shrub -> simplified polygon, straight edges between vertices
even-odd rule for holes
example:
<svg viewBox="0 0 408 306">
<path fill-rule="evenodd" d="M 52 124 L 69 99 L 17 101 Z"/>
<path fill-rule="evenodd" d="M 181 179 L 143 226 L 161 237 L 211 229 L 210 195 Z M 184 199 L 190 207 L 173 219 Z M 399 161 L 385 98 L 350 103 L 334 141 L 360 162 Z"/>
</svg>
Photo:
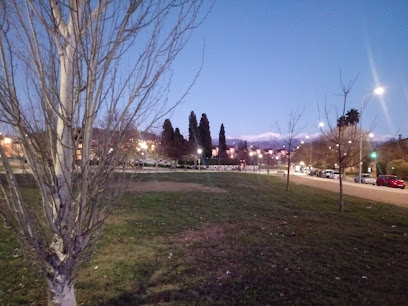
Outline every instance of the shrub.
<svg viewBox="0 0 408 306">
<path fill-rule="evenodd" d="M 408 162 L 404 161 L 406 160 L 398 159 L 400 160 L 394 160 L 388 163 L 387 166 L 387 173 L 390 174 L 395 175 L 402 179 L 407 180 L 408 180 Z"/>
</svg>

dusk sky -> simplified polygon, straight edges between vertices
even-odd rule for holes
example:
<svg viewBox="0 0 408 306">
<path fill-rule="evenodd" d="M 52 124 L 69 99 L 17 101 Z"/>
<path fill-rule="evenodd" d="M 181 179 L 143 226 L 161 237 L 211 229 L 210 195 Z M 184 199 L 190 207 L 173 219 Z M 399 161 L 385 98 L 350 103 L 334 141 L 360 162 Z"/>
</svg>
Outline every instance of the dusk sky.
<svg viewBox="0 0 408 306">
<path fill-rule="evenodd" d="M 245 1 L 219 0 L 203 25 L 196 31 L 174 67 L 175 77 L 173 94 L 177 94 L 190 80 L 200 63 L 202 46 L 205 39 L 205 63 L 199 79 L 183 103 L 169 116 L 174 128 L 179 127 L 184 136 L 188 138 L 188 117 L 191 111 L 195 112 L 199 121 L 202 113 L 206 113 L 210 122 L 212 138 L 217 139 L 221 123 L 225 126 L 227 137 L 243 137 L 253 141 L 253 136 L 270 132 L 277 133 L 276 120 L 285 130 L 290 111 L 305 109 L 300 126 L 306 125 L 304 133 L 318 133 L 318 120 L 326 121 L 324 114 L 325 99 L 332 108 L 331 117 L 334 122 L 336 115 L 335 107 L 341 108 L 342 101 L 339 77 L 341 69 L 345 83 L 358 76 L 346 109 L 355 108 L 359 110 L 362 97 L 379 85 L 387 90 L 382 97 L 372 95 L 363 115 L 363 126 L 367 129 L 374 124 L 373 131 L 377 137 L 387 135 L 408 137 L 408 1 Z"/>
</svg>

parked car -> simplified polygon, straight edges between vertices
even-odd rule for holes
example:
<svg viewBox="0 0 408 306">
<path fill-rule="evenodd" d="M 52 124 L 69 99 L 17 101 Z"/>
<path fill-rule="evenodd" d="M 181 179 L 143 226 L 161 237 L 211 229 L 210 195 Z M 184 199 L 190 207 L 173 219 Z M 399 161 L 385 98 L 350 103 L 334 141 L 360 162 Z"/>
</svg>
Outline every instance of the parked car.
<svg viewBox="0 0 408 306">
<path fill-rule="evenodd" d="M 322 171 L 321 177 L 326 178 L 330 178 L 330 177 L 334 172 L 335 171 L 330 169 L 326 169 Z"/>
<path fill-rule="evenodd" d="M 376 181 L 377 186 L 385 186 L 389 187 L 398 188 L 404 189 L 405 187 L 406 186 L 404 181 L 397 178 L 397 176 L 393 175 L 379 175 Z"/>
<path fill-rule="evenodd" d="M 366 184 L 371 184 L 375 185 L 376 183 L 376 181 L 370 174 L 366 173 L 362 173 L 361 176 L 361 183 Z M 357 174 L 354 179 L 354 182 L 357 183 L 360 181 L 359 178 L 359 174 Z"/>
<path fill-rule="evenodd" d="M 319 176 L 319 170 L 317 169 L 313 170 L 311 170 L 309 174 L 311 176 Z"/>
<path fill-rule="evenodd" d="M 330 174 L 330 179 L 339 179 L 340 175 L 339 171 L 334 171 L 334 172 Z"/>
</svg>

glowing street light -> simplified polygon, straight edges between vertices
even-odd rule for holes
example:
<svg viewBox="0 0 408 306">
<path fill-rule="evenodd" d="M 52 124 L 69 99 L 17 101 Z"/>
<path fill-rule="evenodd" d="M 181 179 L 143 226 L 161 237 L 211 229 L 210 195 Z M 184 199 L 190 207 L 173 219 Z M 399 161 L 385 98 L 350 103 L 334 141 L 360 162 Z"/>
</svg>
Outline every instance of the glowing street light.
<svg viewBox="0 0 408 306">
<path fill-rule="evenodd" d="M 378 87 L 374 90 L 374 94 L 379 95 L 380 95 L 384 94 L 385 90 L 383 87 Z"/>
<path fill-rule="evenodd" d="M 200 170 L 201 167 L 201 158 L 200 157 L 202 153 L 202 149 L 200 147 L 199 149 L 198 147 L 197 152 L 199 156 L 198 158 L 199 168 L 199 172 L 201 169 Z"/>
<path fill-rule="evenodd" d="M 252 157 L 254 156 L 254 152 L 251 151 L 249 154 L 250 158 L 252 162 L 253 170 L 255 174 L 255 171 L 254 162 Z"/>
<path fill-rule="evenodd" d="M 149 147 L 148 146 L 146 142 L 141 142 L 140 147 L 145 150 Z"/>
</svg>

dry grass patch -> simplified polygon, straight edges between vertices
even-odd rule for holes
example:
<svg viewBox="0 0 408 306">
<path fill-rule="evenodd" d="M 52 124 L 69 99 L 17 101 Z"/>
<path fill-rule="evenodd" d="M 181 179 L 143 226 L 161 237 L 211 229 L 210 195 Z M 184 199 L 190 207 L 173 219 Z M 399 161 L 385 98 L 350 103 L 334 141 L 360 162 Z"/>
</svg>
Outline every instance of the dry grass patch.
<svg viewBox="0 0 408 306">
<path fill-rule="evenodd" d="M 197 229 L 191 229 L 187 230 L 183 233 L 182 234 L 180 239 L 179 237 L 179 242 L 188 243 L 194 243 L 206 241 L 210 240 L 214 240 L 218 241 L 224 237 L 225 233 L 224 227 L 222 226 L 217 225 L 203 224 Z"/>
</svg>

